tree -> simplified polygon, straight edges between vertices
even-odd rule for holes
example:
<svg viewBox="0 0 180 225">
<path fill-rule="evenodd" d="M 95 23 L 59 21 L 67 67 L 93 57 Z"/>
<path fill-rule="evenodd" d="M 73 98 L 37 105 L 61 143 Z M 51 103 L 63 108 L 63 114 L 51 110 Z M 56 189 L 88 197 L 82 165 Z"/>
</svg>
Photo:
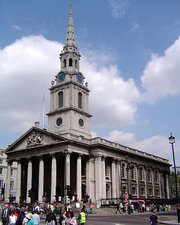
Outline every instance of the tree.
<svg viewBox="0 0 180 225">
<path fill-rule="evenodd" d="M 171 192 L 171 196 L 172 198 L 176 198 L 176 192 L 175 177 L 175 173 L 173 172 L 171 172 L 170 176 L 170 180 Z M 180 177 L 177 173 L 177 182 L 178 186 L 177 184 L 178 188 L 178 195 L 180 198 Z"/>
</svg>

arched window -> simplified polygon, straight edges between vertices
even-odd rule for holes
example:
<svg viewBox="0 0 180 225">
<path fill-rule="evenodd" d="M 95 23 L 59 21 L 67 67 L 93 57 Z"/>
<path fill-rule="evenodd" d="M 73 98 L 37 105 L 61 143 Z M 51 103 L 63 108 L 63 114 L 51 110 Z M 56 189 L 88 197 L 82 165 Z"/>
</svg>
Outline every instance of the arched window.
<svg viewBox="0 0 180 225">
<path fill-rule="evenodd" d="M 64 67 L 66 67 L 66 59 L 63 60 L 64 63 Z"/>
<path fill-rule="evenodd" d="M 140 194 L 143 195 L 145 194 L 145 189 L 142 187 L 140 190 Z"/>
<path fill-rule="evenodd" d="M 69 65 L 71 68 L 72 64 L 72 58 L 70 58 L 69 61 Z"/>
<path fill-rule="evenodd" d="M 64 107 L 63 106 L 63 92 L 62 91 L 58 93 L 59 107 L 60 108 Z"/>
<path fill-rule="evenodd" d="M 140 167 L 139 174 L 140 179 L 142 182 L 143 178 L 143 169 L 144 168 Z"/>
<path fill-rule="evenodd" d="M 133 179 L 134 181 L 135 177 L 135 169 L 133 165 L 132 164 L 131 171 L 131 179 Z"/>
<path fill-rule="evenodd" d="M 81 108 L 82 110 L 82 93 L 79 92 L 78 95 L 78 108 Z"/>
<path fill-rule="evenodd" d="M 125 178 L 125 166 L 124 162 L 121 166 L 121 172 L 122 178 Z"/>
<path fill-rule="evenodd" d="M 132 194 L 135 195 L 136 193 L 136 187 L 132 187 Z"/>
<path fill-rule="evenodd" d="M 157 170 L 156 172 L 155 170 L 155 182 L 158 183 L 159 183 L 158 174 Z"/>
<path fill-rule="evenodd" d="M 126 194 L 126 186 L 122 186 L 122 193 L 123 195 Z"/>
<path fill-rule="evenodd" d="M 78 68 L 78 63 L 76 59 L 75 62 L 75 67 Z"/>
<path fill-rule="evenodd" d="M 159 196 L 159 189 L 157 188 L 156 187 L 155 192 L 156 197 Z"/>
<path fill-rule="evenodd" d="M 152 188 L 149 188 L 148 192 L 150 193 L 148 193 L 151 197 L 152 195 Z"/>
<path fill-rule="evenodd" d="M 149 168 L 147 172 L 148 182 L 151 182 L 151 172 Z"/>
</svg>

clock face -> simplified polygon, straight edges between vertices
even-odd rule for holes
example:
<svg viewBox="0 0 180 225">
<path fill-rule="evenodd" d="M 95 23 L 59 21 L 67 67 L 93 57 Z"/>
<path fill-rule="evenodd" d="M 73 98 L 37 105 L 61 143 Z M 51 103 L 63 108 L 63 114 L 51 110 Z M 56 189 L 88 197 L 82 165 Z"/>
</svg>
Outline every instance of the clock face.
<svg viewBox="0 0 180 225">
<path fill-rule="evenodd" d="M 76 77 L 78 82 L 81 83 L 82 83 L 83 79 L 82 75 L 78 74 Z"/>
<path fill-rule="evenodd" d="M 59 82 L 63 82 L 65 78 L 65 74 L 64 73 L 60 73 L 59 77 L 58 78 Z"/>
</svg>

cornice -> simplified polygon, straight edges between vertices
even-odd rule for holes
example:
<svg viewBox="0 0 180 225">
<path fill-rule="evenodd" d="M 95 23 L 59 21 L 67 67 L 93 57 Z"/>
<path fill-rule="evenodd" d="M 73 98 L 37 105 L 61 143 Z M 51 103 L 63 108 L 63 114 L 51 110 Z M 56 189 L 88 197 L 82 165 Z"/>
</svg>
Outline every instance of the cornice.
<svg viewBox="0 0 180 225">
<path fill-rule="evenodd" d="M 48 116 L 61 113 L 62 112 L 64 112 L 72 110 L 82 114 L 90 118 L 91 116 L 92 118 L 92 115 L 81 110 L 74 107 L 68 107 L 64 108 L 58 109 L 52 112 L 47 113 L 46 115 Z"/>
</svg>

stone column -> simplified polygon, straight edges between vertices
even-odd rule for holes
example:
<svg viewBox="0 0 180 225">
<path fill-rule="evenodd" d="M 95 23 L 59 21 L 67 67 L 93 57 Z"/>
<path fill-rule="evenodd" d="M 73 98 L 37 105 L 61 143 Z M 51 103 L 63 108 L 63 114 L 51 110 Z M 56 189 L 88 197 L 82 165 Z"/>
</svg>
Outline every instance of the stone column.
<svg viewBox="0 0 180 225">
<path fill-rule="evenodd" d="M 42 203 L 43 199 L 44 185 L 44 161 L 42 157 L 39 162 L 39 182 L 38 189 L 39 187 L 38 192 L 38 202 Z"/>
<path fill-rule="evenodd" d="M 70 153 L 67 153 L 65 156 L 65 186 L 68 185 L 70 185 Z"/>
<path fill-rule="evenodd" d="M 82 164 L 81 159 L 81 155 L 79 155 L 77 159 L 77 176 L 76 174 L 77 178 L 76 186 L 77 194 L 77 198 L 80 202 L 81 201 L 82 195 L 82 182 L 81 175 L 82 177 L 81 170 L 81 166 L 82 168 L 81 162 Z"/>
<path fill-rule="evenodd" d="M 5 196 L 6 201 L 10 202 L 9 201 L 10 193 L 10 189 L 11 175 L 11 167 L 12 163 L 10 162 L 8 162 L 7 173 L 6 189 L 6 193 L 5 194 L 6 198 Z"/>
<path fill-rule="evenodd" d="M 100 199 L 102 198 L 102 172 L 101 157 L 100 155 L 96 155 L 95 158 L 95 191 L 97 206 L 98 209 L 101 205 Z"/>
<path fill-rule="evenodd" d="M 90 196 L 89 192 L 90 186 L 90 178 L 89 174 L 90 170 L 89 165 L 89 159 L 87 159 L 86 162 L 86 194 Z"/>
<path fill-rule="evenodd" d="M 116 198 L 119 198 L 120 197 L 119 188 L 119 174 L 120 170 L 119 169 L 119 164 L 117 160 L 116 165 Z"/>
<path fill-rule="evenodd" d="M 102 160 L 102 198 L 106 198 L 106 181 L 105 166 L 105 157 L 103 157 Z"/>
<path fill-rule="evenodd" d="M 52 155 L 52 159 L 51 172 L 51 202 L 54 202 L 56 199 L 56 182 L 57 170 L 56 159 L 55 155 Z"/>
<path fill-rule="evenodd" d="M 128 191 L 127 189 L 128 195 L 131 195 L 131 177 L 132 179 L 131 174 L 131 170 L 132 170 L 131 166 L 132 166 L 130 162 L 128 163 L 127 164 L 127 182 L 128 188 L 127 186 Z"/>
<path fill-rule="evenodd" d="M 21 189 L 21 161 L 18 161 L 17 164 L 17 175 L 16 190 L 16 202 L 19 203 L 20 203 Z"/>
<path fill-rule="evenodd" d="M 145 198 L 149 197 L 148 196 L 148 183 L 147 172 L 147 168 L 144 168 L 145 180 L 144 178 L 145 184 Z"/>
<path fill-rule="evenodd" d="M 111 165 L 112 177 L 112 198 L 116 198 L 116 174 L 115 161 L 113 160 Z"/>
<path fill-rule="evenodd" d="M 159 192 L 160 190 L 159 195 L 161 199 L 162 197 L 162 191 L 161 178 L 161 171 L 159 171 Z"/>
<path fill-rule="evenodd" d="M 90 197 L 90 198 L 93 202 L 95 200 L 94 191 L 94 169 L 93 164 L 94 166 L 93 161 L 95 159 L 91 158 L 89 160 L 89 187 L 88 191 L 90 191 L 88 193 Z"/>
<path fill-rule="evenodd" d="M 32 162 L 29 158 L 28 164 L 27 175 L 27 186 L 26 195 L 26 199 L 27 203 L 30 203 L 31 201 L 31 199 L 28 195 L 28 191 L 32 189 Z"/>
<path fill-rule="evenodd" d="M 118 179 L 119 185 L 119 197 L 122 197 L 122 188 L 121 175 L 121 161 L 119 160 L 117 164 L 118 165 L 119 177 L 119 181 Z"/>
<path fill-rule="evenodd" d="M 166 187 L 167 195 L 167 199 L 170 199 L 170 192 L 169 183 L 170 185 L 169 178 L 169 174 L 167 172 L 166 177 Z"/>
<path fill-rule="evenodd" d="M 151 170 L 152 174 L 152 182 L 153 190 L 152 194 L 155 199 L 155 173 L 154 169 Z"/>
<path fill-rule="evenodd" d="M 140 188 L 140 181 L 139 168 L 137 164 L 136 167 L 136 176 L 137 190 L 137 198 L 141 197 L 140 196 L 139 190 Z"/>
</svg>

